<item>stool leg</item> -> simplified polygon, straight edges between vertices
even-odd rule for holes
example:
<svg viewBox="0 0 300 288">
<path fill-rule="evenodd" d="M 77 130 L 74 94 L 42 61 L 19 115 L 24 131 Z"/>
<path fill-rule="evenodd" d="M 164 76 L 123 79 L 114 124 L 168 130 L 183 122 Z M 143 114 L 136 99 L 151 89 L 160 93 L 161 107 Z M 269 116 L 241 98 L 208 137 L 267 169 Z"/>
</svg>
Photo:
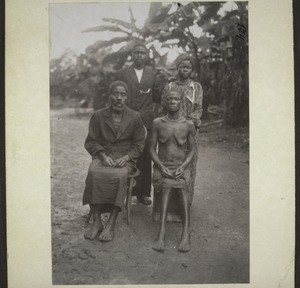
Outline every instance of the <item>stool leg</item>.
<svg viewBox="0 0 300 288">
<path fill-rule="evenodd" d="M 134 180 L 132 177 L 129 182 L 129 185 L 127 193 L 127 202 L 126 200 L 127 208 L 127 223 L 129 226 L 130 222 L 130 212 L 131 206 L 132 192 Z"/>
</svg>

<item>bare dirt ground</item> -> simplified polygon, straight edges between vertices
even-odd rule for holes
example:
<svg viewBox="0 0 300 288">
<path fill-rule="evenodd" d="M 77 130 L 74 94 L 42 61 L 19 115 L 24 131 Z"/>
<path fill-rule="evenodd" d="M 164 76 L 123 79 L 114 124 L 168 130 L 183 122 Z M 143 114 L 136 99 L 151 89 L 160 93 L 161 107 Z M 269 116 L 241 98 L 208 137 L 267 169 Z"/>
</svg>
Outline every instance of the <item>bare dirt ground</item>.
<svg viewBox="0 0 300 288">
<path fill-rule="evenodd" d="M 213 131 L 201 133 L 201 140 L 199 151 L 197 176 L 191 214 L 191 251 L 187 253 L 179 253 L 177 247 L 180 237 L 181 223 L 167 223 L 166 253 L 158 253 L 152 249 L 158 230 L 158 223 L 151 221 L 152 208 L 137 204 L 132 206 L 132 224 L 127 226 L 125 211 L 119 214 L 114 241 L 109 243 L 102 243 L 96 240 L 90 241 L 84 239 L 85 217 L 89 209 L 81 204 L 86 174 L 91 160 L 83 145 L 88 129 L 88 116 L 75 117 L 73 109 L 51 110 L 51 122 L 52 234 L 52 250 L 53 284 L 193 284 L 216 283 L 249 283 L 249 165 L 247 131 L 218 129 Z"/>
</svg>

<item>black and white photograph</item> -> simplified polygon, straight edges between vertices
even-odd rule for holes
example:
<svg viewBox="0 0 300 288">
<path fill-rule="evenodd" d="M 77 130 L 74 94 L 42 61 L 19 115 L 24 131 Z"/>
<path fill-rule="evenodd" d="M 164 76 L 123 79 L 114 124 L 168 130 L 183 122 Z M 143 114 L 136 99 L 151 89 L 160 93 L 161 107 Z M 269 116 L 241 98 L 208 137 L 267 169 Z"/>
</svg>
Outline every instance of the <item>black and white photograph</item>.
<svg viewBox="0 0 300 288">
<path fill-rule="evenodd" d="M 15 288 L 81 287 L 115 285 L 160 285 L 214 287 L 295 288 L 295 118 L 293 18 L 293 0 L 203 1 L 187 2 L 117 2 L 81 0 L 10 0 L 5 2 L 5 158 L 7 287 Z"/>
<path fill-rule="evenodd" d="M 226 2 L 110 2 L 88 3 L 49 3 L 50 80 L 51 217 L 52 285 L 160 284 L 224 284 L 250 283 L 249 249 L 250 228 L 249 201 L 249 140 L 248 1 Z"/>
</svg>

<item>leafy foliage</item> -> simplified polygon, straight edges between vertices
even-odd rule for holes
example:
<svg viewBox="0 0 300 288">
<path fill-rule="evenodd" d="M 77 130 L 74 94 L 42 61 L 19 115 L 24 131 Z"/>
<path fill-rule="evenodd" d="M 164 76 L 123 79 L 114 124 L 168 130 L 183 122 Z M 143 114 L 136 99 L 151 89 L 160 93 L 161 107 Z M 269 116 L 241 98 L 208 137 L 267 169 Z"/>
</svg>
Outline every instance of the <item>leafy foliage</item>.
<svg viewBox="0 0 300 288">
<path fill-rule="evenodd" d="M 207 115 L 209 105 L 213 104 L 223 107 L 225 120 L 228 124 L 233 126 L 244 125 L 248 123 L 248 45 L 248 11 L 247 2 L 233 2 L 234 6 L 230 11 L 224 8 L 227 2 L 190 2 L 184 5 L 177 3 L 163 4 L 159 2 L 151 2 L 148 16 L 142 28 L 138 28 L 135 24 L 136 21 L 132 12 L 131 7 L 129 8 L 130 22 L 111 18 L 102 19 L 108 24 L 86 29 L 82 33 L 110 31 L 117 35 L 109 40 L 100 40 L 86 48 L 86 54 L 80 56 L 74 65 L 62 66 L 66 56 L 53 62 L 51 66 L 60 67 L 51 73 L 52 86 L 57 87 L 63 83 L 65 87 L 64 94 L 71 93 L 74 82 L 83 83 L 87 78 L 92 79 L 95 87 L 99 87 L 99 83 L 105 87 L 105 82 L 117 70 L 123 67 L 130 59 L 131 51 L 135 41 L 142 41 L 149 47 L 153 68 L 159 69 L 158 73 L 162 83 L 166 80 L 166 76 L 173 74 L 162 67 L 168 67 L 168 54 L 159 49 L 167 47 L 169 51 L 181 49 L 194 57 L 196 64 L 196 70 L 195 77 L 202 85 L 204 89 L 204 116 Z M 113 48 L 118 44 L 118 49 Z M 110 75 L 107 79 L 106 75 Z"/>
</svg>

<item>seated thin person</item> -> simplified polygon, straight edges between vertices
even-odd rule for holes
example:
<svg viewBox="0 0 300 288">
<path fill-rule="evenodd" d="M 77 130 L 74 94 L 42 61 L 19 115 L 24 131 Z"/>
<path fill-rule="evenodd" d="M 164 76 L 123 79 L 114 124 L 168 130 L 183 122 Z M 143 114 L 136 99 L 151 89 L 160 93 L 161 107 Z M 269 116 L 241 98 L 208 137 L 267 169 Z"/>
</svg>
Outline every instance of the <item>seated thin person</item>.
<svg viewBox="0 0 300 288">
<path fill-rule="evenodd" d="M 150 154 L 154 163 L 153 178 L 154 193 L 161 194 L 161 218 L 160 229 L 157 241 L 152 249 L 163 252 L 164 250 L 164 240 L 166 232 L 166 220 L 169 200 L 172 193 L 179 193 L 182 206 L 182 231 L 181 240 L 177 250 L 187 253 L 190 249 L 189 228 L 190 222 L 191 184 L 191 174 L 188 167 L 193 157 L 195 149 L 194 143 L 195 127 L 192 121 L 188 120 L 181 116 L 180 111 L 182 100 L 182 92 L 180 88 L 174 88 L 169 90 L 165 100 L 167 113 L 166 116 L 155 119 L 152 126 L 152 132 L 150 140 Z M 158 153 L 155 151 L 158 143 Z"/>
<path fill-rule="evenodd" d="M 125 82 L 119 81 L 115 81 L 110 86 L 109 90 L 110 96 L 109 95 L 110 106 L 97 111 L 92 115 L 89 126 L 89 132 L 85 142 L 85 148 L 93 158 L 89 168 L 83 198 L 83 205 L 88 204 L 90 205 L 93 221 L 91 226 L 84 235 L 85 238 L 92 240 L 98 236 L 100 241 L 111 241 L 113 238 L 115 225 L 118 214 L 122 209 L 126 195 L 128 174 L 133 173 L 136 169 L 135 165 L 137 160 L 143 151 L 145 142 L 145 132 L 142 120 L 138 113 L 128 108 L 125 104 L 128 88 Z M 101 214 L 106 212 L 111 212 L 106 226 L 104 229 L 101 219 Z"/>
</svg>

